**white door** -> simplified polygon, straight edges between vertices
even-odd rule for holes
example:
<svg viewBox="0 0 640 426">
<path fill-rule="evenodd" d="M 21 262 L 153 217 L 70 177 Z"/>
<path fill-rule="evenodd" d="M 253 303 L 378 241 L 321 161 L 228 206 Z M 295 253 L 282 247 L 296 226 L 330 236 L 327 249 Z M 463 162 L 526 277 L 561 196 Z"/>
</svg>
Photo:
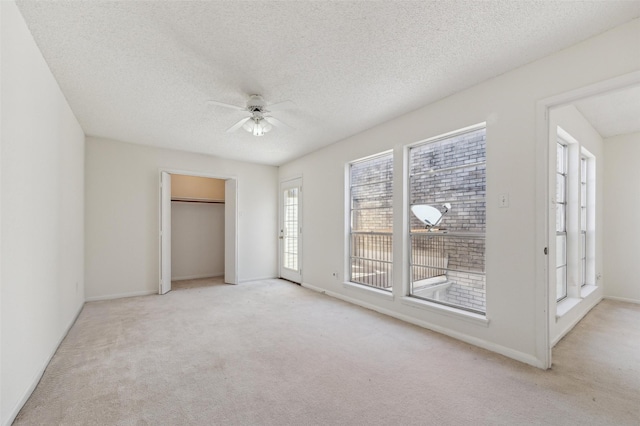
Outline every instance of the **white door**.
<svg viewBox="0 0 640 426">
<path fill-rule="evenodd" d="M 225 182 L 225 262 L 224 281 L 228 284 L 238 284 L 237 271 L 237 184 L 236 179 L 227 179 Z"/>
<path fill-rule="evenodd" d="M 298 283 L 302 283 L 302 267 L 301 263 L 302 257 L 302 224 L 301 220 L 302 206 L 302 179 L 296 179 L 281 183 L 280 192 L 280 233 L 279 237 L 280 277 Z"/>
<path fill-rule="evenodd" d="M 166 172 L 161 172 L 160 192 L 161 196 L 160 229 L 160 275 L 159 294 L 165 294 L 171 290 L 171 175 Z"/>
</svg>

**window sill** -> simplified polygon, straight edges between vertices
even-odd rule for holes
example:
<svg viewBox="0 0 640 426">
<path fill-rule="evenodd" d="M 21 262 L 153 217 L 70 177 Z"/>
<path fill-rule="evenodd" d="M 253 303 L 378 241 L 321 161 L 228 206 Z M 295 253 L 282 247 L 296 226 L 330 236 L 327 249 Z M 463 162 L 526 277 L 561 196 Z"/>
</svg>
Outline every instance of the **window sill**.
<svg viewBox="0 0 640 426">
<path fill-rule="evenodd" d="M 556 308 L 556 319 L 558 319 L 565 315 L 572 309 L 580 303 L 582 299 L 578 298 L 572 298 L 568 297 L 557 303 Z"/>
<path fill-rule="evenodd" d="M 408 306 L 441 314 L 451 317 L 487 327 L 491 321 L 486 316 L 474 313 L 427 301 L 408 296 L 402 298 L 402 304 Z"/>
<path fill-rule="evenodd" d="M 344 282 L 343 287 L 347 289 L 353 289 L 357 291 L 372 295 L 388 300 L 393 301 L 395 296 L 389 291 L 382 290 L 364 285 L 359 284 L 351 282 Z"/>
<path fill-rule="evenodd" d="M 581 288 L 581 293 L 580 295 L 583 299 L 587 297 L 591 294 L 596 291 L 598 287 L 594 285 L 587 285 L 589 284 L 585 285 Z"/>
<path fill-rule="evenodd" d="M 557 303 L 556 308 L 556 320 L 560 319 L 569 312 L 575 307 L 579 305 L 583 300 L 596 291 L 598 287 L 593 285 L 586 285 L 580 288 L 580 298 L 572 297 L 568 297 L 561 301 Z"/>
</svg>

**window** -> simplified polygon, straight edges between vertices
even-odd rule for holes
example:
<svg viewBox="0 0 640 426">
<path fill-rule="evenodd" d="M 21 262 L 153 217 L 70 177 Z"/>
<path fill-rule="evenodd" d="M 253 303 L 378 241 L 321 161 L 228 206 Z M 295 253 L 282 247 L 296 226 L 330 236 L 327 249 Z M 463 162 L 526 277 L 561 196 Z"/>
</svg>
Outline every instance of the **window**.
<svg viewBox="0 0 640 426">
<path fill-rule="evenodd" d="M 350 254 L 349 265 L 350 281 L 356 283 L 388 291 L 392 291 L 392 227 L 393 217 L 392 198 L 393 154 L 389 152 L 351 163 L 349 167 L 350 181 Z"/>
<path fill-rule="evenodd" d="M 298 262 L 299 258 L 298 247 L 300 233 L 299 228 L 300 225 L 298 220 L 299 216 L 298 212 L 299 200 L 299 187 L 287 188 L 283 190 L 283 230 L 282 237 L 283 241 L 282 248 L 282 267 L 298 272 Z"/>
<path fill-rule="evenodd" d="M 410 147 L 409 153 L 410 253 L 410 296 L 481 314 L 486 312 L 485 266 L 486 168 L 486 130 L 485 125 Z"/>
<path fill-rule="evenodd" d="M 556 301 L 568 300 L 568 306 L 593 290 L 584 287 L 590 284 L 595 285 L 595 248 L 594 244 L 595 230 L 595 183 L 596 173 L 595 164 L 596 158 L 573 136 L 558 126 L 555 144 L 556 167 L 555 180 L 551 185 L 555 185 L 555 271 Z M 553 264 L 549 270 L 553 273 Z"/>
<path fill-rule="evenodd" d="M 568 147 L 559 140 L 556 145 L 557 152 L 556 171 L 556 299 L 559 301 L 567 297 L 567 218 L 566 216 L 567 210 L 568 166 Z"/>
<path fill-rule="evenodd" d="M 588 168 L 587 169 L 588 161 L 585 156 L 581 156 L 580 165 L 580 194 L 581 192 L 580 201 L 580 244 L 581 262 L 580 266 L 581 272 L 581 286 L 586 285 L 587 281 L 587 217 L 588 213 L 587 206 L 588 194 L 587 196 Z"/>
</svg>

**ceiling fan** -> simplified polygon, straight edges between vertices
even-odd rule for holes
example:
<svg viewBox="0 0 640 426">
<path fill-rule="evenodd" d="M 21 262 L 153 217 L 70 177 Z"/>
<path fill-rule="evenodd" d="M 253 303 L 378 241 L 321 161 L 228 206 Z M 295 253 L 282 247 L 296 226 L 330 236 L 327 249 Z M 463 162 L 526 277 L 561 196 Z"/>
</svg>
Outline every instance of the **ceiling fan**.
<svg viewBox="0 0 640 426">
<path fill-rule="evenodd" d="M 290 127 L 281 121 L 269 115 L 270 112 L 285 109 L 296 105 L 293 102 L 288 100 L 268 105 L 261 95 L 251 95 L 249 98 L 245 107 L 234 105 L 213 100 L 207 101 L 207 104 L 215 105 L 240 111 L 249 113 L 248 117 L 243 118 L 227 129 L 226 132 L 230 133 L 242 128 L 256 136 L 262 136 L 271 130 L 273 126 L 280 127 Z"/>
</svg>

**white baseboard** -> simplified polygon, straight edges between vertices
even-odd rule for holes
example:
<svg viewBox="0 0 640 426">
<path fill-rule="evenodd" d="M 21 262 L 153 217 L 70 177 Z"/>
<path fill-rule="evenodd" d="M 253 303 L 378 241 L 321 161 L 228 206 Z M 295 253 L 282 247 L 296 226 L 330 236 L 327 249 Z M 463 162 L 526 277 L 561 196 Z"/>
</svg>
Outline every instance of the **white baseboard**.
<svg viewBox="0 0 640 426">
<path fill-rule="evenodd" d="M 154 294 L 158 294 L 158 290 L 152 291 L 145 290 L 147 291 L 141 291 L 126 293 L 115 294 L 99 296 L 87 297 L 84 301 L 88 302 L 108 300 L 131 297 L 151 295 Z"/>
<path fill-rule="evenodd" d="M 518 351 L 497 344 L 446 328 L 435 325 L 410 316 L 376 306 L 365 302 L 306 283 L 302 283 L 303 287 L 319 292 L 380 313 L 430 330 L 456 339 L 487 350 L 494 352 L 538 368 L 547 369 L 544 361 L 535 357 L 535 356 Z"/>
<path fill-rule="evenodd" d="M 268 280 L 273 279 L 277 279 L 277 277 L 275 276 L 268 276 L 266 277 L 258 277 L 254 278 L 244 279 L 238 281 L 239 283 L 243 283 L 255 281 Z"/>
<path fill-rule="evenodd" d="M 218 272 L 216 273 L 212 273 L 201 275 L 193 275 L 176 277 L 172 277 L 172 281 L 189 280 L 199 279 L 212 278 L 223 276 L 224 276 L 224 272 Z"/>
<path fill-rule="evenodd" d="M 614 296 L 605 296 L 604 299 L 612 300 L 616 301 L 625 302 L 629 303 L 640 304 L 640 300 L 635 299 L 618 297 Z"/>
<path fill-rule="evenodd" d="M 76 313 L 50 352 L 45 361 L 34 375 L 32 378 L 30 386 L 27 388 L 10 413 L 3 426 L 10 426 L 39 383 L 48 365 L 71 328 L 75 323 L 81 312 L 84 306 L 83 302 L 79 307 Z"/>
</svg>

